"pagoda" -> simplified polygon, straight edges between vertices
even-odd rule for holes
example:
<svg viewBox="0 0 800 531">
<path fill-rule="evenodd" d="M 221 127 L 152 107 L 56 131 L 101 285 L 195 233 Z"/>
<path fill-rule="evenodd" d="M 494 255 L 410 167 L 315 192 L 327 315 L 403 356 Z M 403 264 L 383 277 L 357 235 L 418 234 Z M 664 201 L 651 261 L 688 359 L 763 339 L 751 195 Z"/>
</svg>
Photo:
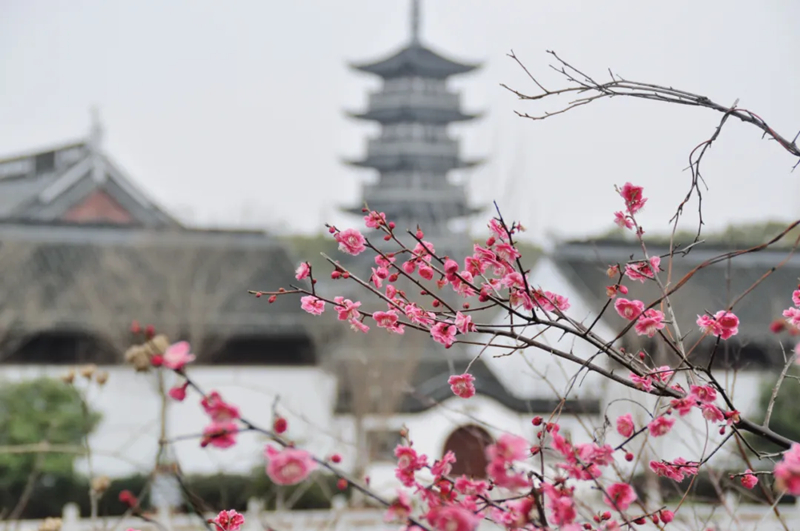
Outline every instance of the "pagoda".
<svg viewBox="0 0 800 531">
<path fill-rule="evenodd" d="M 356 70 L 379 76 L 383 81 L 382 89 L 369 95 L 367 110 L 359 113 L 347 113 L 352 117 L 381 124 L 380 136 L 368 140 L 366 156 L 362 159 L 348 162 L 354 166 L 376 169 L 379 175 L 376 183 L 362 185 L 362 203 L 345 211 L 360 215 L 365 203 L 372 210 L 383 212 L 402 230 L 415 230 L 418 225 L 432 238 L 451 240 L 446 246 L 451 253 L 461 246 L 453 240 L 452 220 L 465 219 L 481 210 L 470 206 L 464 185 L 451 183 L 447 176 L 453 170 L 467 168 L 479 164 L 478 160 L 465 160 L 460 157 L 459 141 L 448 134 L 448 124 L 475 119 L 478 115 L 465 113 L 460 107 L 460 95 L 447 87 L 448 77 L 474 71 L 480 65 L 457 62 L 444 57 L 421 43 L 419 35 L 419 0 L 412 0 L 411 19 L 411 37 L 408 44 L 390 56 L 374 62 L 350 65 Z"/>
</svg>

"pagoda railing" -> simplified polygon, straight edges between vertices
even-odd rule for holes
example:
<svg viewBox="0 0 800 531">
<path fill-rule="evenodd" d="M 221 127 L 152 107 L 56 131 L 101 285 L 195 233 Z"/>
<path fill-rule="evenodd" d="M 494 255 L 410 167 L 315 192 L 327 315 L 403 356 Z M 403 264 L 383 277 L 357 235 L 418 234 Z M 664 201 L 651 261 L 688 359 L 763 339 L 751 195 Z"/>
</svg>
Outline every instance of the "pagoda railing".
<svg viewBox="0 0 800 531">
<path fill-rule="evenodd" d="M 389 182 L 384 181 L 376 184 L 364 185 L 363 190 L 363 197 L 368 204 L 380 201 L 400 202 L 409 201 L 418 201 L 422 198 L 426 201 L 438 203 L 452 203 L 467 204 L 467 194 L 465 188 L 461 185 L 453 185 L 445 182 L 441 187 L 432 188 L 392 186 Z"/>
<path fill-rule="evenodd" d="M 417 140 L 397 140 L 389 141 L 378 138 L 368 140 L 368 152 L 370 156 L 436 156 L 457 158 L 459 153 L 459 141 L 452 139 L 435 141 Z"/>
<path fill-rule="evenodd" d="M 391 108 L 405 107 L 455 110 L 459 109 L 460 103 L 460 95 L 451 93 L 440 93 L 400 92 L 377 92 L 369 95 L 369 108 L 372 110 L 380 110 Z"/>
</svg>

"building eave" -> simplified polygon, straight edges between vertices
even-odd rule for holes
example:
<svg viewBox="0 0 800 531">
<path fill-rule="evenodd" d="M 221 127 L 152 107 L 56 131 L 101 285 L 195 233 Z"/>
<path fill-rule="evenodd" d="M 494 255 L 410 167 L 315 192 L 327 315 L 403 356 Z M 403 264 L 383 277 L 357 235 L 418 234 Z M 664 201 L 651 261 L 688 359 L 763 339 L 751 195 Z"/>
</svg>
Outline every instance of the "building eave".
<svg viewBox="0 0 800 531">
<path fill-rule="evenodd" d="M 483 117 L 485 113 L 473 113 L 469 114 L 459 111 L 443 110 L 439 111 L 426 108 L 399 107 L 394 109 L 368 110 L 362 112 L 352 111 L 345 111 L 346 116 L 354 119 L 377 122 L 383 124 L 387 124 L 410 121 L 422 123 L 443 124 L 469 121 L 479 119 Z"/>
<path fill-rule="evenodd" d="M 349 63 L 351 69 L 380 76 L 385 79 L 407 76 L 415 76 L 442 79 L 455 75 L 465 74 L 481 67 L 481 63 L 463 63 L 447 58 L 431 49 L 416 43 L 413 43 L 381 59 L 372 62 L 356 63 Z"/>
</svg>

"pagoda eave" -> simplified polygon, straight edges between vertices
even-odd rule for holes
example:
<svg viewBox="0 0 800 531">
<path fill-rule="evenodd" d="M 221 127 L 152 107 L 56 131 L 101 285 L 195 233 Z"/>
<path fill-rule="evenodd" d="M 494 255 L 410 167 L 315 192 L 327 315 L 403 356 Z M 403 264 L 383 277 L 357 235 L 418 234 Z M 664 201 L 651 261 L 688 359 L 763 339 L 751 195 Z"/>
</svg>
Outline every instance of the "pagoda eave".
<svg viewBox="0 0 800 531">
<path fill-rule="evenodd" d="M 365 112 L 346 112 L 347 116 L 357 119 L 377 122 L 383 124 L 387 124 L 414 121 L 415 122 L 437 124 L 444 124 L 456 122 L 464 122 L 480 118 L 484 115 L 481 113 L 469 114 L 463 113 L 459 110 L 441 110 L 425 108 L 402 107 L 393 109 L 369 110 Z"/>
<path fill-rule="evenodd" d="M 480 63 L 461 63 L 444 57 L 424 46 L 417 44 L 413 44 L 384 59 L 369 63 L 350 63 L 350 67 L 355 70 L 376 75 L 386 79 L 415 76 L 437 79 L 443 79 L 455 75 L 464 74 L 480 68 Z"/>
<path fill-rule="evenodd" d="M 385 213 L 389 221 L 395 218 L 402 217 L 404 209 L 403 205 L 394 202 L 375 201 L 377 202 L 368 203 L 369 209 Z M 465 206 L 467 207 L 457 209 L 457 212 L 453 212 L 449 217 L 453 219 L 465 218 L 470 217 L 485 211 L 485 207 L 481 207 Z M 363 205 L 359 206 L 353 206 L 343 207 L 338 210 L 344 213 L 359 216 L 364 216 Z M 436 204 L 432 208 L 442 208 L 443 204 Z"/>
<path fill-rule="evenodd" d="M 345 159 L 344 163 L 355 167 L 375 169 L 381 171 L 418 170 L 422 171 L 443 172 L 448 172 L 452 170 L 467 169 L 474 167 L 483 163 L 483 159 L 469 160 L 453 159 L 455 158 L 433 156 L 427 157 L 416 155 L 409 155 L 407 156 L 389 156 L 373 157 L 369 156 L 365 159 L 351 160 L 353 159 Z"/>
</svg>

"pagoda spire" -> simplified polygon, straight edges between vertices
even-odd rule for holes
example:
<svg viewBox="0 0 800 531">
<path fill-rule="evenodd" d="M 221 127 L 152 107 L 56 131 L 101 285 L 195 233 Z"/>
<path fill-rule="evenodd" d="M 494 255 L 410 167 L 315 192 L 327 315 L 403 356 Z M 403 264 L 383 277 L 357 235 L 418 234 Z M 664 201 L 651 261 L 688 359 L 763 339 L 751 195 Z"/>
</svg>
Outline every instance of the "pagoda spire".
<svg viewBox="0 0 800 531">
<path fill-rule="evenodd" d="M 420 0 L 411 0 L 412 3 L 411 8 L 411 41 L 412 45 L 420 43 L 419 33 L 420 21 Z"/>
<path fill-rule="evenodd" d="M 105 162 L 102 155 L 103 128 L 101 122 L 98 106 L 92 106 L 90 110 L 91 124 L 88 141 L 88 146 L 90 151 L 92 162 L 92 177 L 95 182 L 100 183 L 105 182 L 106 178 L 106 173 Z"/>
</svg>

